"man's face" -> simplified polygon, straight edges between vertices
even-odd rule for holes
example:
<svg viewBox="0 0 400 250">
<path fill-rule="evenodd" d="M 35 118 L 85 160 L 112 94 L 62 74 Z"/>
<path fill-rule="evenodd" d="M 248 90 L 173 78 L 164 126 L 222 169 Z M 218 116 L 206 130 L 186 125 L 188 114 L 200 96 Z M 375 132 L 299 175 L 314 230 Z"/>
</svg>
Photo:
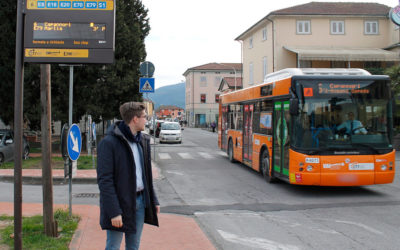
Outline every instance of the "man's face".
<svg viewBox="0 0 400 250">
<path fill-rule="evenodd" d="M 144 131 L 146 122 L 147 120 L 147 115 L 145 111 L 143 109 L 142 114 L 142 115 L 137 117 L 136 115 L 133 120 L 134 122 L 135 130 L 138 131 Z"/>
<path fill-rule="evenodd" d="M 354 120 L 354 115 L 351 111 L 349 114 L 348 112 L 348 116 L 349 120 Z"/>
</svg>

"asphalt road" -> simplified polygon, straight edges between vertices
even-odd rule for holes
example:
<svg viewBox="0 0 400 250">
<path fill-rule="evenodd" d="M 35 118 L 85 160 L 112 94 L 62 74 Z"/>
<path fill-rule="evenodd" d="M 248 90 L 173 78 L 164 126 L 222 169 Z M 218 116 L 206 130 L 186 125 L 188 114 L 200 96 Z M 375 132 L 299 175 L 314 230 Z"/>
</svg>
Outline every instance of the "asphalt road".
<svg viewBox="0 0 400 250">
<path fill-rule="evenodd" d="M 295 186 L 282 182 L 271 184 L 265 182 L 261 175 L 239 163 L 231 164 L 224 153 L 217 148 L 217 133 L 196 129 L 184 129 L 184 145 L 163 145 L 157 148 L 156 160 L 163 177 L 156 185 L 159 198 L 163 206 L 163 211 L 194 216 L 218 249 L 359 249 L 398 249 L 400 242 L 398 227 L 400 223 L 400 192 L 399 172 L 393 184 L 362 187 L 311 187 Z"/>
<path fill-rule="evenodd" d="M 281 182 L 270 184 L 265 182 L 261 175 L 241 164 L 229 162 L 225 152 L 220 151 L 217 146 L 217 134 L 205 130 L 184 128 L 182 144 L 155 144 L 155 163 L 160 171 L 161 178 L 155 181 L 155 187 L 164 213 L 174 213 L 194 217 L 217 249 L 231 250 L 256 249 L 399 249 L 400 243 L 399 231 L 400 219 L 400 175 L 398 170 L 393 184 L 362 187 L 312 187 L 296 186 Z M 97 185 L 73 185 L 74 204 L 98 204 L 98 192 Z M 41 186 L 24 186 L 23 202 L 41 202 Z M 68 204 L 68 185 L 54 186 L 54 202 Z M 0 201 L 13 201 L 13 186 L 9 183 L 0 183 Z M 399 160 L 395 164 L 399 169 Z"/>
</svg>

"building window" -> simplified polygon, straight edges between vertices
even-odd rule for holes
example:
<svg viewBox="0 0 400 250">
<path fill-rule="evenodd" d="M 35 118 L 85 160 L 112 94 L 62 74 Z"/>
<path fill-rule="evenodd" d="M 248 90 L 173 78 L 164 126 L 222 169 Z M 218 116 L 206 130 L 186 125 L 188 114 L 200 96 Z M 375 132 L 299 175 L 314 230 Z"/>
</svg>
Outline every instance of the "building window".
<svg viewBox="0 0 400 250">
<path fill-rule="evenodd" d="M 223 77 L 219 76 L 216 76 L 215 79 L 215 86 L 219 86 L 221 82 L 221 78 Z"/>
<path fill-rule="evenodd" d="M 300 20 L 302 21 L 297 21 L 296 28 L 297 26 L 296 31 L 297 29 L 297 34 L 311 34 L 310 21 L 308 20 Z"/>
<path fill-rule="evenodd" d="M 375 35 L 379 33 L 379 30 L 378 21 L 365 21 L 364 25 L 365 23 L 364 33 L 368 35 Z"/>
<path fill-rule="evenodd" d="M 346 68 L 346 62 L 344 61 L 332 61 L 331 64 L 331 68 Z"/>
<path fill-rule="evenodd" d="M 253 48 L 253 37 L 250 37 L 249 40 L 249 47 L 250 49 Z"/>
<path fill-rule="evenodd" d="M 368 62 L 364 62 L 364 68 L 381 68 L 382 66 L 381 67 L 381 62 L 377 61 L 366 61 Z"/>
<path fill-rule="evenodd" d="M 249 66 L 249 83 L 251 86 L 254 82 L 253 69 L 253 63 L 250 63 Z"/>
<path fill-rule="evenodd" d="M 219 103 L 219 98 L 220 94 L 215 94 L 215 103 Z"/>
<path fill-rule="evenodd" d="M 267 40 L 267 27 L 264 27 L 262 30 L 262 40 Z"/>
<path fill-rule="evenodd" d="M 300 64 L 299 67 L 302 68 L 311 68 L 312 66 L 312 61 L 306 60 L 300 60 Z"/>
<path fill-rule="evenodd" d="M 200 103 L 206 103 L 206 94 L 201 94 L 200 97 Z"/>
<path fill-rule="evenodd" d="M 267 65 L 267 57 L 263 57 L 263 68 L 262 73 L 263 71 L 262 79 L 264 79 L 268 72 Z"/>
<path fill-rule="evenodd" d="M 207 87 L 207 77 L 203 76 L 201 76 L 200 79 L 200 86 L 203 87 Z"/>
<path fill-rule="evenodd" d="M 344 34 L 345 32 L 344 21 L 332 21 L 330 22 L 331 30 L 331 34 Z"/>
</svg>

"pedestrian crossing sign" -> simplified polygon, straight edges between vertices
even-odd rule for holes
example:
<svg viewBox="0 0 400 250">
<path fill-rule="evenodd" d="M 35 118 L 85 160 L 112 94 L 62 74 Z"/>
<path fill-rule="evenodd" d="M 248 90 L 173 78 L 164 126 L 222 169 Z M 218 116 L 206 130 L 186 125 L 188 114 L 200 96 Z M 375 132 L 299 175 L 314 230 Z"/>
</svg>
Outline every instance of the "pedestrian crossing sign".
<svg viewBox="0 0 400 250">
<path fill-rule="evenodd" d="M 153 78 L 140 78 L 139 91 L 141 93 L 154 93 L 155 91 L 155 79 Z"/>
</svg>

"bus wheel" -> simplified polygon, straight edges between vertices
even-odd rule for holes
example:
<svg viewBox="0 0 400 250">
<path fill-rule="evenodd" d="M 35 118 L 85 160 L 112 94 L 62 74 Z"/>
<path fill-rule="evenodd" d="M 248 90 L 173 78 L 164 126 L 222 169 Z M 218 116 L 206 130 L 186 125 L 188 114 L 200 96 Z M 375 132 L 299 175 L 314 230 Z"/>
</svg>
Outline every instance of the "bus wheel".
<svg viewBox="0 0 400 250">
<path fill-rule="evenodd" d="M 261 162 L 260 167 L 261 172 L 264 178 L 268 183 L 272 183 L 273 182 L 275 178 L 274 179 L 273 174 L 272 170 L 270 175 L 270 161 L 268 153 L 269 152 L 265 149 L 262 154 Z"/>
<path fill-rule="evenodd" d="M 232 163 L 235 162 L 234 157 L 233 148 L 233 144 L 231 139 L 230 138 L 228 145 L 228 157 L 231 163 L 232 161 Z"/>
</svg>

